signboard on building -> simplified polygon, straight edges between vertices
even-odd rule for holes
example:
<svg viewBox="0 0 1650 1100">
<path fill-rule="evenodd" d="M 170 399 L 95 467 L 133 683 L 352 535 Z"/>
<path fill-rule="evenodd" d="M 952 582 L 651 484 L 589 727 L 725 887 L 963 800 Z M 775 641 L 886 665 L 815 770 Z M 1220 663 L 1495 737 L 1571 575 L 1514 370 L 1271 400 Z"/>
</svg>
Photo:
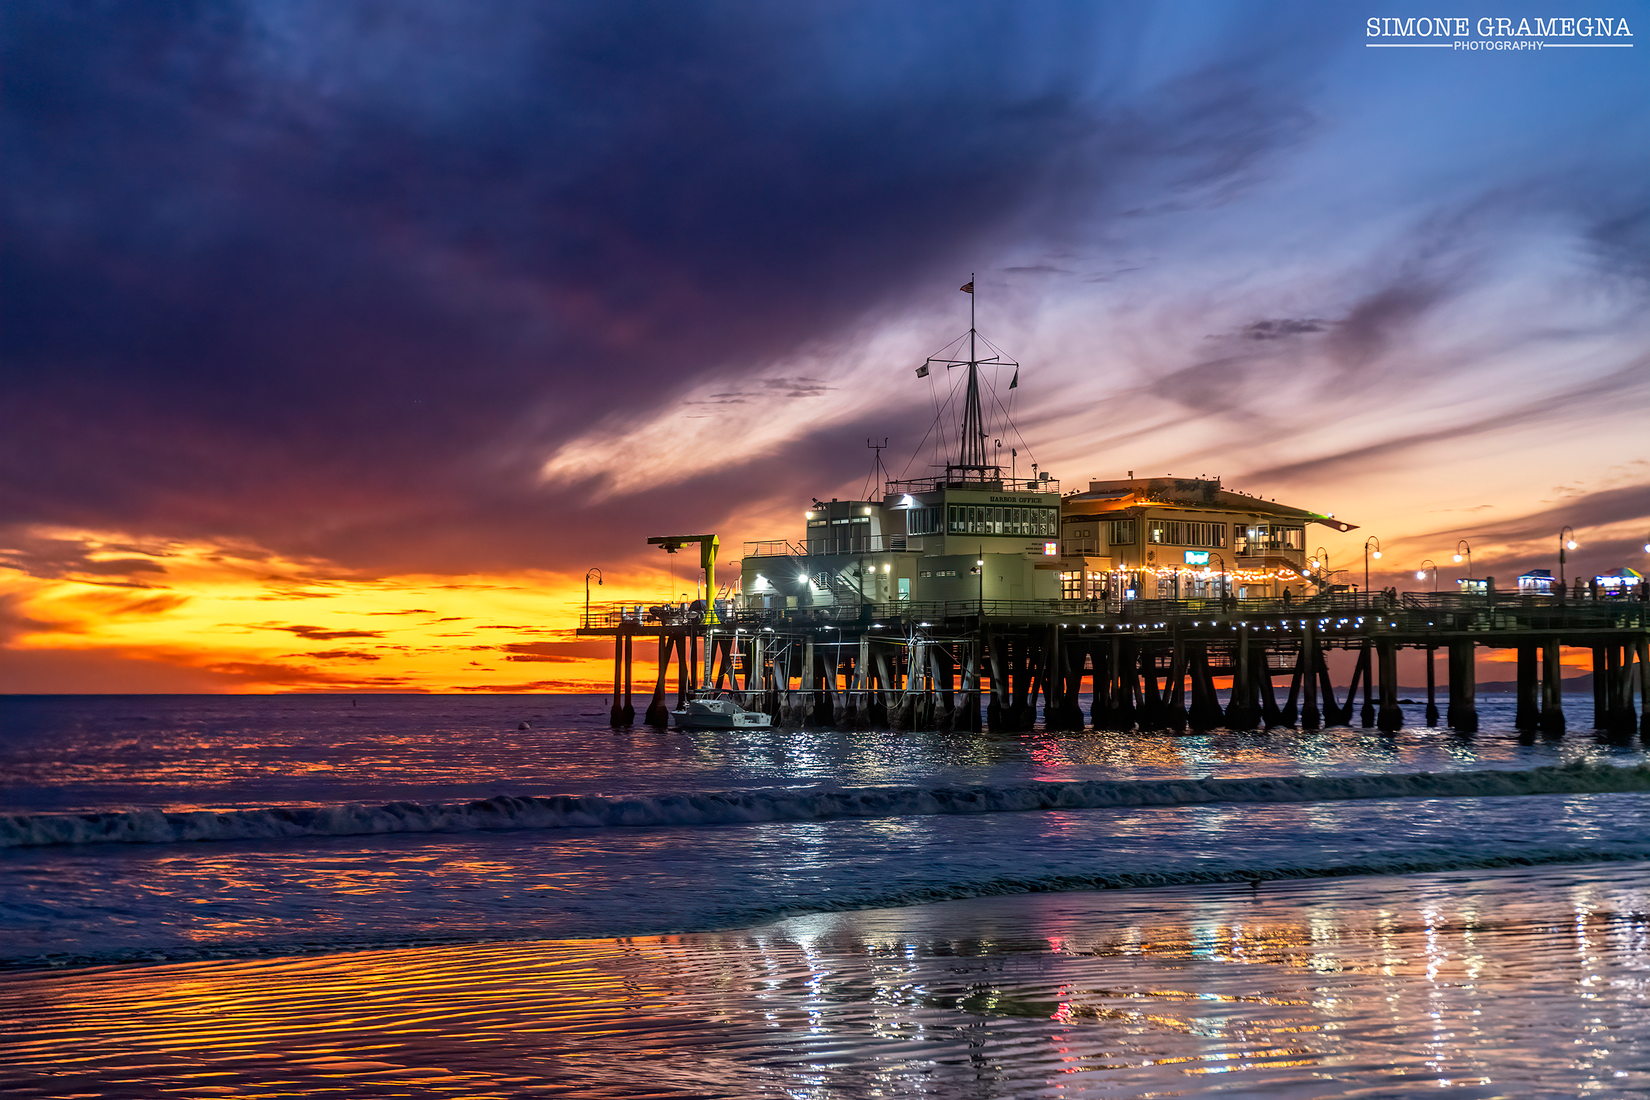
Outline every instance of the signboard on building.
<svg viewBox="0 0 1650 1100">
<path fill-rule="evenodd" d="M 1210 561 L 1210 552 L 1205 550 L 1186 550 L 1184 553 L 1184 563 L 1190 565 L 1208 565 Z"/>
</svg>

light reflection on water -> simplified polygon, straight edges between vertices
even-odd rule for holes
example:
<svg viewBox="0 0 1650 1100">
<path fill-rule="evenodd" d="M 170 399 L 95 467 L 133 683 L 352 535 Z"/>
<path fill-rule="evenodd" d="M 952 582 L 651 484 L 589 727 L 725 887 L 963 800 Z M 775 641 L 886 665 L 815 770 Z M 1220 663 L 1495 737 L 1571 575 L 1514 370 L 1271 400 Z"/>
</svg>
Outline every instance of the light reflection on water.
<svg viewBox="0 0 1650 1100">
<path fill-rule="evenodd" d="M 862 1097 L 1164 1096 L 1203 1092 L 1292 1097 L 1403 1095 L 1442 1088 L 1462 1097 L 1621 1095 L 1650 1088 L 1650 1021 L 1642 1012 L 1650 985 L 1650 868 L 1594 865 L 1550 869 L 1094 894 L 1038 895 L 797 918 L 743 932 L 364 952 L 315 958 L 13 976 L 0 985 L 0 1089 L 17 1096 L 154 1096 L 163 1088 L 263 1096 L 512 1095 L 559 1089 L 587 1097 L 657 1095 Z"/>
<path fill-rule="evenodd" d="M 1498 767 L 1526 768 L 1579 760 L 1643 761 L 1638 745 L 1607 746 L 1586 735 L 1525 746 L 1510 735 L 1511 701 L 1494 695 L 1482 700 L 1483 733 L 1467 740 L 1441 730 L 1407 729 L 1393 736 L 1352 729 L 1188 735 L 1086 732 L 1014 734 L 815 730 L 702 732 L 607 729 L 603 701 L 589 697 L 519 696 L 394 696 L 334 697 L 117 696 L 113 697 L 0 697 L 0 810 L 182 809 L 312 805 L 351 801 L 460 800 L 503 794 L 648 793 L 820 784 L 1007 783 L 1028 780 L 1337 774 Z"/>
<path fill-rule="evenodd" d="M 513 938 L 624 935 L 746 926 L 782 915 L 1012 892 L 1425 870 L 1536 861 L 1650 858 L 1650 793 L 1441 799 L 1369 799 L 1313 803 L 1219 804 L 964 815 L 934 815 L 696 827 L 420 834 L 210 843 L 18 849 L 0 853 L 0 967 L 336 950 L 358 947 Z"/>
</svg>

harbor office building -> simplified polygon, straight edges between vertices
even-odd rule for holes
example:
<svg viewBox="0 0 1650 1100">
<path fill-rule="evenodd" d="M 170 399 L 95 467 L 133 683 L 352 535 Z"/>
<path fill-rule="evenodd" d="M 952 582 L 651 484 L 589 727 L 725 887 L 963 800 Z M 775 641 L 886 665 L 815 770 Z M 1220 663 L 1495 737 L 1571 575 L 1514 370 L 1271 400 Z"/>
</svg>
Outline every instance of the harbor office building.
<svg viewBox="0 0 1650 1100">
<path fill-rule="evenodd" d="M 996 467 L 950 468 L 945 477 L 890 483 L 882 499 L 816 501 L 805 513 L 804 538 L 747 543 L 741 561 L 741 593 L 748 607 L 783 610 L 901 602 L 1067 600 L 1119 605 L 1134 599 L 1249 598 L 1311 594 L 1329 586 L 1328 573 L 1308 563 L 1308 530 L 1313 523 L 1351 529 L 1330 517 L 1223 489 L 1218 479 L 1147 478 L 1092 482 L 1086 490 L 1061 495 L 1059 484 L 1045 473 L 1028 480 L 1004 478 Z"/>
</svg>

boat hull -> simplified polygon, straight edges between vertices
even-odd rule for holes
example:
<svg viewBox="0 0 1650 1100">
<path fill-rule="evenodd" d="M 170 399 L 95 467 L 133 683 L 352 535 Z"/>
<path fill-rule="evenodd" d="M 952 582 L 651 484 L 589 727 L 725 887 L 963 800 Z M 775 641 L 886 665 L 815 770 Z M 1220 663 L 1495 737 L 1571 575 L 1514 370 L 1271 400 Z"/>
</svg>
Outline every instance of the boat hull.
<svg viewBox="0 0 1650 1100">
<path fill-rule="evenodd" d="M 692 714 L 681 711 L 672 711 L 672 719 L 676 728 L 684 730 L 729 730 L 734 729 L 763 730 L 771 728 L 771 719 L 761 712 L 746 711 L 735 714 Z"/>
</svg>

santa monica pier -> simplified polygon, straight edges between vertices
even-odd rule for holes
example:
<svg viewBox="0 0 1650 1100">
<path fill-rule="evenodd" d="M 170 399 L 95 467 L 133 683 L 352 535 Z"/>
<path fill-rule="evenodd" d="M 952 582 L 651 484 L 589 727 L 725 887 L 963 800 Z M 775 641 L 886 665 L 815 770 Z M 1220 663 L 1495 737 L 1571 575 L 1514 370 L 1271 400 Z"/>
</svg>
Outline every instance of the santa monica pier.
<svg viewBox="0 0 1650 1100">
<path fill-rule="evenodd" d="M 1369 590 L 1370 560 L 1382 557 L 1378 538 L 1366 538 L 1359 570 L 1332 568 L 1313 528 L 1353 531 L 1354 523 L 1226 488 L 1218 478 L 1124 477 L 1065 490 L 1048 470 L 1019 474 L 1017 446 L 1004 464 L 1001 442 L 1015 431 L 987 371 L 1019 381 L 1019 366 L 975 329 L 970 281 L 970 328 L 916 371 L 957 371 L 958 383 L 929 430 L 943 454 L 930 476 L 895 480 L 877 458 L 860 498 L 799 501 L 799 531 L 743 545 L 737 585 L 718 587 L 716 534 L 664 535 L 648 540 L 671 555 L 686 550 L 697 559 L 695 599 L 656 605 L 587 605 L 578 634 L 613 638 L 612 723 L 636 721 L 635 695 L 651 689 L 641 719 L 662 726 L 691 701 L 712 699 L 759 724 L 1004 730 L 1238 729 L 1361 725 L 1392 732 L 1417 719 L 1468 734 L 1478 728 L 1474 659 L 1482 648 L 1516 651 L 1517 728 L 1528 737 L 1562 735 L 1568 726 L 1560 650 L 1577 647 L 1592 655 L 1590 725 L 1612 737 L 1650 736 L 1650 606 L 1644 579 L 1628 568 L 1572 585 L 1564 569 L 1574 533 L 1558 532 L 1556 570 L 1535 570 L 1504 586 L 1472 575 L 1470 546 L 1463 543 L 1468 573 L 1452 592 L 1425 591 Z M 1424 713 L 1405 717 L 1398 676 L 1402 650 L 1420 653 L 1425 682 Z M 633 683 L 636 640 L 657 648 L 652 685 Z"/>
</svg>

